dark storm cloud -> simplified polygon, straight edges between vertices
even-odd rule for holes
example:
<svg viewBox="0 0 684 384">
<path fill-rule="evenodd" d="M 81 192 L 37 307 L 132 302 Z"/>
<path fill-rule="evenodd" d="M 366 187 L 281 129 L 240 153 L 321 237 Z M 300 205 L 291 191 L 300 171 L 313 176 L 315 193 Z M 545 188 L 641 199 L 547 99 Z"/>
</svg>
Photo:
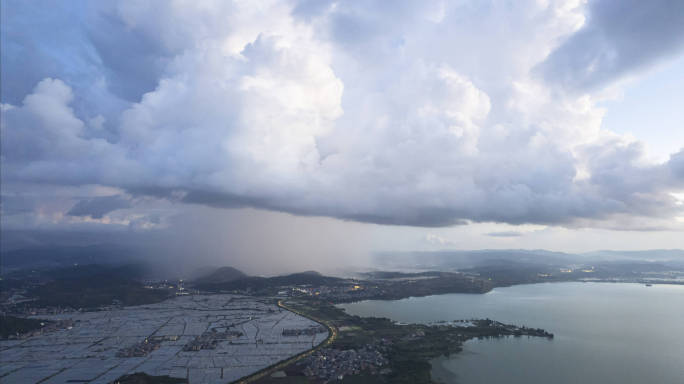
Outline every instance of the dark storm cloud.
<svg viewBox="0 0 684 384">
<path fill-rule="evenodd" d="M 407 212 L 401 215 L 392 214 L 388 214 L 384 216 L 380 215 L 357 214 L 347 215 L 338 215 L 331 214 L 328 216 L 336 217 L 346 220 L 386 225 L 406 225 L 420 227 L 438 227 L 462 225 L 466 225 L 470 222 L 466 219 L 462 219 L 447 210 L 431 209 L 427 208 L 411 212 Z"/>
<path fill-rule="evenodd" d="M 632 0 L 615 1 L 611 0 L 598 0 L 590 2 L 588 17 L 583 27 L 557 48 L 539 68 L 549 82 L 560 84 L 569 89 L 586 90 L 601 86 L 632 72 L 646 67 L 661 59 L 672 56 L 684 47 L 684 2 L 679 0 L 654 0 L 650 1 Z"/>
<path fill-rule="evenodd" d="M 188 204 L 197 204 L 220 208 L 233 208 L 258 207 L 267 208 L 268 202 L 264 200 L 253 197 L 207 191 L 195 190 L 191 191 L 183 192 L 183 197 L 179 200 Z M 170 192 L 166 194 L 170 196 L 174 193 Z"/>
<path fill-rule="evenodd" d="M 467 220 L 459 219 L 457 215 L 447 209 L 439 208 L 426 208 L 415 210 L 409 210 L 399 209 L 394 212 L 389 212 L 385 215 L 375 214 L 351 214 L 346 211 L 327 206 L 313 207 L 294 207 L 284 208 L 288 204 L 283 201 L 224 193 L 193 190 L 194 191 L 183 192 L 180 200 L 184 203 L 202 205 L 219 208 L 244 208 L 249 207 L 289 213 L 302 216 L 324 216 L 333 217 L 343 220 L 386 225 L 406 225 L 422 227 L 437 227 L 468 224 Z M 165 196 L 172 199 L 173 191 L 162 192 L 156 190 L 156 196 Z M 138 191 L 144 194 L 146 191 Z"/>
<path fill-rule="evenodd" d="M 139 101 L 143 94 L 153 90 L 156 86 L 160 76 L 170 59 L 169 52 L 152 39 L 124 25 L 121 19 L 111 14 L 103 13 L 98 15 L 97 23 L 87 26 L 87 34 L 102 63 L 112 92 L 119 97 L 131 102 Z"/>
<path fill-rule="evenodd" d="M 129 208 L 132 206 L 129 200 L 120 196 L 113 195 L 115 196 L 105 196 L 83 199 L 77 202 L 67 213 L 67 215 L 74 216 L 89 216 L 95 219 L 100 219 L 105 215 L 115 210 Z"/>
<path fill-rule="evenodd" d="M 24 196 L 2 195 L 0 202 L 2 215 L 13 215 L 32 212 L 35 206 L 35 199 L 30 197 Z"/>
</svg>

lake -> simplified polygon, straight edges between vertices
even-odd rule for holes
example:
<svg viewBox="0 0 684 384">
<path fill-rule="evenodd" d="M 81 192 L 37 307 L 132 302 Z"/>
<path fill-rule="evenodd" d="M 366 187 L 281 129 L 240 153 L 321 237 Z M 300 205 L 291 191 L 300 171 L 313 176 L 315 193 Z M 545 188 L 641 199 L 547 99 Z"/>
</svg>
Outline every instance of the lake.
<svg viewBox="0 0 684 384">
<path fill-rule="evenodd" d="M 649 287 L 639 284 L 595 283 L 547 283 L 498 288 L 486 294 L 449 294 L 390 301 L 374 300 L 341 305 L 348 313 L 356 315 L 385 317 L 401 322 L 424 322 L 476 318 L 489 318 L 507 323 L 543 328 L 555 334 L 554 340 L 527 337 L 469 341 L 465 343 L 463 352 L 433 360 L 433 378 L 442 383 L 472 384 L 479 383 L 586 383 L 619 384 L 636 383 L 684 384 L 684 285 L 656 285 Z"/>
</svg>

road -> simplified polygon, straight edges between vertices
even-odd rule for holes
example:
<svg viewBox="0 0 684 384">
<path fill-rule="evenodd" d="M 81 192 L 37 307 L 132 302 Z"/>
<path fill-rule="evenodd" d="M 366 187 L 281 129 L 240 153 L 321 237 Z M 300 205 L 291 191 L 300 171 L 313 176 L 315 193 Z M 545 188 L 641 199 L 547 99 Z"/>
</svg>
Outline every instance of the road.
<svg viewBox="0 0 684 384">
<path fill-rule="evenodd" d="M 338 331 L 336 327 L 328 322 L 318 319 L 307 314 L 302 313 L 285 305 L 281 299 L 276 304 L 281 308 L 294 313 L 298 315 L 309 319 L 325 326 L 329 330 L 329 334 L 328 338 L 317 346 L 311 349 L 289 358 L 241 379 L 239 379 L 233 383 L 241 384 L 252 383 L 260 379 L 268 376 L 296 362 L 310 355 L 317 350 L 327 346 L 334 342 L 338 335 Z"/>
</svg>

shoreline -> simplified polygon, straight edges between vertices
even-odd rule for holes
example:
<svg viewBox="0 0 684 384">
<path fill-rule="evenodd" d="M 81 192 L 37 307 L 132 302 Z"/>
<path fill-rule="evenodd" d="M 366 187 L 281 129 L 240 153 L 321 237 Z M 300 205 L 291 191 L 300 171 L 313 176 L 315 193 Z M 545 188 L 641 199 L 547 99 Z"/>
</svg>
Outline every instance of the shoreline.
<svg viewBox="0 0 684 384">
<path fill-rule="evenodd" d="M 409 299 L 430 297 L 456 294 L 469 295 L 475 296 L 489 294 L 497 289 L 524 286 L 558 284 L 571 283 L 594 284 L 621 284 L 642 285 L 647 287 L 654 286 L 684 286 L 684 281 L 680 282 L 647 282 L 625 281 L 603 280 L 568 280 L 566 281 L 549 281 L 525 283 L 495 286 L 484 292 L 456 292 L 438 293 L 415 296 L 417 295 L 398 297 L 400 298 L 367 298 L 360 300 L 342 300 L 340 301 L 332 300 L 333 304 L 336 306 L 361 303 L 373 301 L 384 301 L 388 302 L 393 301 L 397 301 Z"/>
<path fill-rule="evenodd" d="M 441 380 L 448 383 L 500 382 L 501 376 L 492 376 L 485 373 L 489 366 L 500 366 L 521 378 L 511 383 L 536 382 L 550 382 L 551 373 L 545 368 L 535 374 L 535 361 L 550 366 L 558 365 L 569 375 L 581 360 L 584 364 L 597 342 L 609 357 L 608 364 L 615 363 L 623 353 L 634 358 L 638 353 L 620 350 L 619 346 L 623 337 L 633 340 L 634 350 L 642 343 L 650 343 L 654 336 L 667 353 L 663 360 L 668 361 L 680 342 L 666 337 L 681 328 L 672 321 L 672 316 L 662 317 L 673 312 L 681 313 L 681 307 L 671 306 L 681 302 L 683 285 L 677 284 L 660 284 L 651 288 L 635 282 L 618 283 L 605 281 L 597 282 L 570 281 L 553 286 L 525 287 L 533 284 L 507 287 L 510 291 L 485 297 L 464 295 L 433 295 L 442 298 L 424 301 L 420 298 L 405 301 L 397 306 L 389 302 L 346 308 L 349 313 L 361 316 L 384 316 L 403 322 L 418 322 L 430 324 L 441 319 L 452 319 L 467 316 L 499 318 L 508 322 L 536 325 L 554 330 L 558 337 L 555 343 L 525 339 L 477 340 L 472 339 L 463 343 L 461 351 L 450 355 L 453 362 L 441 368 L 440 363 L 447 360 L 441 355 L 430 361 L 435 367 L 435 381 Z M 640 315 L 651 324 L 667 319 L 667 328 L 646 328 L 634 325 L 642 323 L 622 323 L 615 318 L 633 314 L 637 310 L 631 303 L 644 303 L 646 312 Z M 614 298 L 620 298 L 619 312 L 614 313 L 605 305 Z M 605 375 L 616 368 L 612 364 L 610 369 L 599 367 L 591 371 L 597 375 Z M 446 368 L 458 374 L 458 380 L 439 373 Z M 678 368 L 669 363 L 667 372 L 679 372 Z M 661 302 L 661 298 L 672 304 L 664 307 L 655 303 Z M 530 377 L 542 377 L 539 381 L 523 381 Z M 566 357 L 576 363 L 570 364 L 563 362 Z M 592 315 L 597 309 L 601 315 Z M 656 365 L 652 365 L 652 369 L 661 369 Z M 562 380 L 561 384 L 570 383 Z"/>
</svg>

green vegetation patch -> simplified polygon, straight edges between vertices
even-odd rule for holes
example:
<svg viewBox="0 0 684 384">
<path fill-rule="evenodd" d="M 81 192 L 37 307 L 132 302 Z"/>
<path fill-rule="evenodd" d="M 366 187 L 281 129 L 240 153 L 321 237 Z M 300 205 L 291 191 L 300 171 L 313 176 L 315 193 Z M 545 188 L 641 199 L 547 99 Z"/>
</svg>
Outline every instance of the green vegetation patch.
<svg viewBox="0 0 684 384">
<path fill-rule="evenodd" d="M 59 279 L 40 286 L 32 290 L 31 294 L 38 298 L 36 304 L 43 306 L 57 306 L 77 308 L 92 308 L 112 304 L 116 299 L 123 305 L 140 305 L 161 302 L 170 296 L 169 291 L 144 288 L 143 283 L 119 277 L 99 275 L 77 278 Z"/>
<path fill-rule="evenodd" d="M 27 333 L 42 327 L 41 323 L 46 323 L 47 321 L 43 320 L 24 318 L 17 317 L 6 315 L 0 315 L 0 338 L 5 339 L 13 335 Z"/>
</svg>

